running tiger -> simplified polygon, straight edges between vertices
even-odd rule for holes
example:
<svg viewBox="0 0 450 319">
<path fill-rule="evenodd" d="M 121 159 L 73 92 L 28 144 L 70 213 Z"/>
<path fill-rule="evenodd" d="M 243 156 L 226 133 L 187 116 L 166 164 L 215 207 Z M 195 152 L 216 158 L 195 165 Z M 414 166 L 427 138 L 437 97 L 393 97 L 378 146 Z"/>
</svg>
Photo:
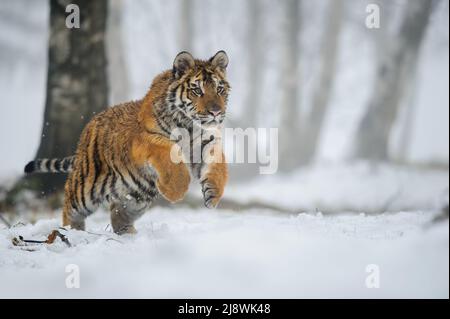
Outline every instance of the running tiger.
<svg viewBox="0 0 450 319">
<path fill-rule="evenodd" d="M 176 56 L 172 69 L 159 74 L 154 80 L 147 94 L 143 99 L 114 106 L 93 117 L 82 132 L 75 155 L 61 159 L 38 159 L 27 164 L 25 168 L 25 173 L 40 172 L 69 172 L 65 185 L 63 216 L 63 225 L 70 225 L 73 229 L 85 230 L 85 217 L 93 213 L 100 205 L 106 205 L 111 211 L 111 222 L 114 232 L 120 234 L 136 232 L 134 221 L 141 216 L 159 194 L 171 202 L 180 201 L 186 194 L 192 177 L 200 181 L 205 205 L 209 208 L 215 208 L 223 194 L 227 178 L 227 166 L 221 150 L 217 161 L 191 163 L 181 154 L 182 161 L 173 161 L 171 154 L 172 148 L 177 141 L 171 139 L 171 134 L 175 129 L 183 128 L 192 133 L 196 125 L 203 129 L 220 129 L 225 116 L 227 102 L 230 86 L 226 79 L 226 68 L 228 64 L 228 55 L 223 51 L 219 51 L 210 59 L 206 61 L 194 59 L 190 53 L 183 51 Z M 220 138 L 201 141 L 201 149 L 221 144 Z"/>
</svg>

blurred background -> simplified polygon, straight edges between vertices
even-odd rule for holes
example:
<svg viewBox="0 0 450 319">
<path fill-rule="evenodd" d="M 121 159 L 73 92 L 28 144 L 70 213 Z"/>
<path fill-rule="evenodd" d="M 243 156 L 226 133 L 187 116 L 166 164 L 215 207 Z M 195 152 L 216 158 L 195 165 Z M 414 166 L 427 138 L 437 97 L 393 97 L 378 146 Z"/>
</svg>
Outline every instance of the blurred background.
<svg viewBox="0 0 450 319">
<path fill-rule="evenodd" d="M 228 75 L 232 88 L 228 110 L 227 127 L 275 127 L 279 129 L 279 170 L 275 176 L 259 176 L 257 165 L 235 164 L 231 166 L 231 183 L 227 193 L 230 199 L 267 205 L 275 203 L 288 209 L 353 210 L 419 209 L 433 207 L 448 193 L 449 127 L 449 2 L 442 0 L 320 0 L 248 0 L 210 1 L 190 0 L 101 0 L 93 1 L 1 0 L 0 5 L 0 148 L 2 152 L 0 171 L 3 202 L 11 190 L 32 189 L 45 196 L 61 188 L 64 177 L 42 175 L 32 182 L 22 183 L 21 173 L 25 164 L 35 157 L 65 156 L 73 153 L 81 129 L 92 115 L 110 105 L 143 97 L 156 74 L 171 67 L 173 59 L 180 50 L 189 50 L 195 57 L 208 58 L 221 49 L 226 50 L 230 58 Z M 65 28 L 66 7 L 71 2 L 80 6 L 81 29 Z M 371 3 L 379 7 L 379 28 L 373 25 Z M 15 190 L 6 202 L 18 201 Z M 280 186 L 286 195 L 279 195 Z"/>
</svg>

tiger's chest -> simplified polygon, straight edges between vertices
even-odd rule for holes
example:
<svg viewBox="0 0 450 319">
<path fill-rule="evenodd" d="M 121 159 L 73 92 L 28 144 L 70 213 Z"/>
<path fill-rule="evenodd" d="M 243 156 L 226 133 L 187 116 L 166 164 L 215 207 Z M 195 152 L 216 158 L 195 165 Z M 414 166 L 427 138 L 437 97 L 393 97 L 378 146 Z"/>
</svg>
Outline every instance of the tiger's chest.
<svg viewBox="0 0 450 319">
<path fill-rule="evenodd" d="M 110 191 L 104 199 L 108 202 L 127 202 L 148 203 L 150 204 L 159 194 L 156 184 L 157 177 L 155 171 L 149 164 L 133 172 L 128 171 L 126 172 L 113 172 L 112 182 L 110 186 Z"/>
<path fill-rule="evenodd" d="M 182 134 L 178 135 L 179 137 L 176 142 L 183 155 L 185 162 L 190 169 L 192 176 L 197 179 L 201 178 L 202 172 L 209 163 L 214 162 L 214 150 L 218 153 L 222 153 L 222 142 L 221 127 L 218 127 L 211 130 L 191 130 Z"/>
</svg>

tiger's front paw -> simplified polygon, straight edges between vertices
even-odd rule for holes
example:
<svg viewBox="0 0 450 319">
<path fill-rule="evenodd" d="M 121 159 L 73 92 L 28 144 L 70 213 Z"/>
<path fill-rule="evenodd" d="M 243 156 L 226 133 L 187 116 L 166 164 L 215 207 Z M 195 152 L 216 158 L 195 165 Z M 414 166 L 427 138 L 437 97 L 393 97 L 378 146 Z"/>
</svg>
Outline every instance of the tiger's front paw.
<svg viewBox="0 0 450 319">
<path fill-rule="evenodd" d="M 207 180 L 202 183 L 202 190 L 204 201 L 205 206 L 208 208 L 216 208 L 223 194 L 223 187 L 221 187 L 215 183 Z"/>
<path fill-rule="evenodd" d="M 168 200 L 173 203 L 177 202 L 183 199 L 188 190 L 190 182 L 190 176 L 185 164 L 181 163 L 179 164 L 173 165 L 169 168 L 168 168 L 166 173 L 162 174 L 158 179 L 156 183 L 158 189 L 161 194 Z"/>
</svg>

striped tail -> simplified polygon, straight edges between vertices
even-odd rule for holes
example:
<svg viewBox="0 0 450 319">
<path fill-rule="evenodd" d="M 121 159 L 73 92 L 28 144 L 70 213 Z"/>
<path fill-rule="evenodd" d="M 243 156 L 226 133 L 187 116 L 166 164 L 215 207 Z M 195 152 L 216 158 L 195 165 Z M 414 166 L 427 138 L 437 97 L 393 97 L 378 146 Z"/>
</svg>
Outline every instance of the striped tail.
<svg viewBox="0 0 450 319">
<path fill-rule="evenodd" d="M 75 156 L 69 156 L 71 157 L 48 159 L 37 159 L 28 163 L 24 168 L 24 172 L 28 174 L 36 172 L 39 173 L 66 173 L 72 171 Z"/>
</svg>

